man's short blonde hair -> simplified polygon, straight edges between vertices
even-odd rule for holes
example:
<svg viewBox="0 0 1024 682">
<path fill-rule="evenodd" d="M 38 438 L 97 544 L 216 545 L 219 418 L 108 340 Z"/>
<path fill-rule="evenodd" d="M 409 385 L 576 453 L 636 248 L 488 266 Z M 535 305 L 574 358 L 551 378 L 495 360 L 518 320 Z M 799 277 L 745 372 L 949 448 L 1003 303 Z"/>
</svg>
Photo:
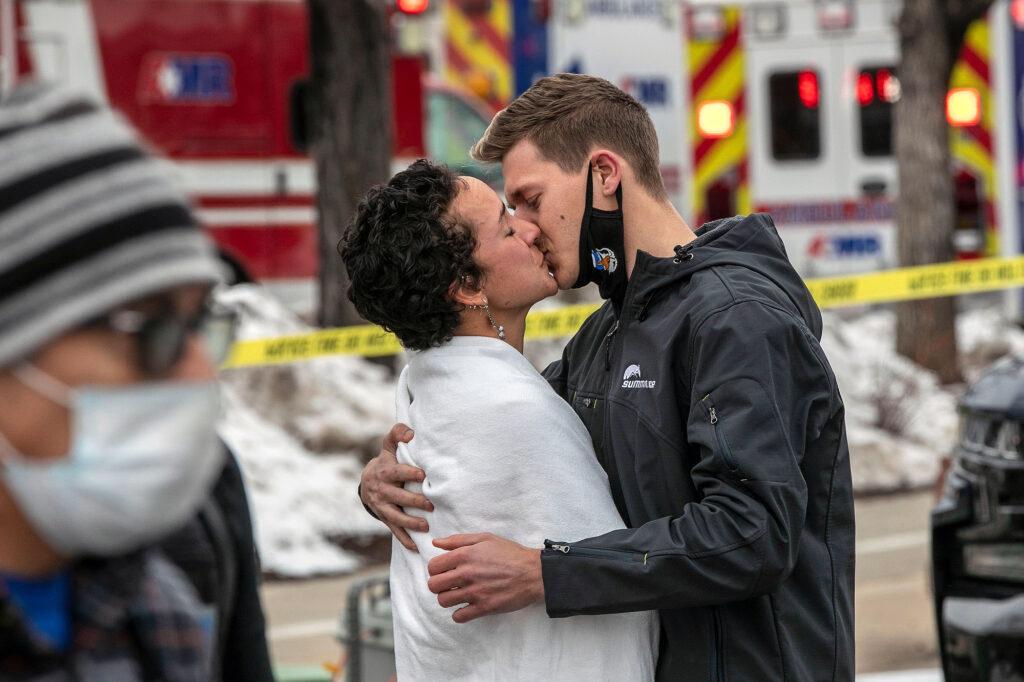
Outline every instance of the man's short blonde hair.
<svg viewBox="0 0 1024 682">
<path fill-rule="evenodd" d="M 592 76 L 562 73 L 540 79 L 494 118 L 481 139 L 472 149 L 472 157 L 480 161 L 499 163 L 514 145 L 524 139 L 531 140 L 544 158 L 555 163 L 567 174 L 581 171 L 592 148 L 603 147 L 619 154 L 630 164 L 640 185 L 655 198 L 663 199 L 667 197 L 659 168 L 659 151 L 657 135 L 649 114 L 639 102 L 606 80 Z"/>
</svg>

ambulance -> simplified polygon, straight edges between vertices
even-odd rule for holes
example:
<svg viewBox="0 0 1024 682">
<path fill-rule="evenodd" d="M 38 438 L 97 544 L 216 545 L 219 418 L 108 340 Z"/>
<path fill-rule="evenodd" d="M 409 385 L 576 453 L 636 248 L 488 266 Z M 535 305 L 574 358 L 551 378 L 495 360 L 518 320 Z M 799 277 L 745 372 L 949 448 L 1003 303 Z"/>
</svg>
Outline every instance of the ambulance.
<svg viewBox="0 0 1024 682">
<path fill-rule="evenodd" d="M 736 2 L 653 0 L 564 0 L 552 4 L 546 16 L 536 17 L 535 3 L 522 0 L 515 7 L 546 26 L 548 71 L 580 71 L 603 76 L 635 95 L 648 108 L 658 130 L 666 185 L 676 206 L 690 224 L 759 210 L 772 214 L 795 267 L 808 278 L 898 267 L 894 210 L 899 187 L 892 138 L 893 109 L 900 96 L 898 19 L 901 3 L 888 0 L 808 0 Z M 971 25 L 951 79 L 947 108 L 954 165 L 952 176 L 956 205 L 954 248 L 959 259 L 1020 253 L 1021 107 L 1021 28 L 1024 24 L 1024 2 L 997 0 L 986 16 Z"/>
</svg>

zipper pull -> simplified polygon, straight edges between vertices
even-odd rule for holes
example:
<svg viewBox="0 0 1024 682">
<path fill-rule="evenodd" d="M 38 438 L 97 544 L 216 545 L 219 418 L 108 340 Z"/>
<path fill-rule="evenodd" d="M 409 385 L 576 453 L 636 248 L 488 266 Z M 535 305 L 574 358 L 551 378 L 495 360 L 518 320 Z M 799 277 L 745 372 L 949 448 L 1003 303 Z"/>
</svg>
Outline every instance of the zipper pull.
<svg viewBox="0 0 1024 682">
<path fill-rule="evenodd" d="M 570 546 L 562 544 L 553 544 L 549 547 L 552 549 L 560 552 L 564 554 L 568 554 L 570 550 Z"/>
<path fill-rule="evenodd" d="M 713 425 L 717 424 L 718 420 L 717 412 L 713 402 L 712 403 L 710 394 L 706 394 L 701 400 L 701 403 L 706 407 L 710 424 Z"/>
</svg>

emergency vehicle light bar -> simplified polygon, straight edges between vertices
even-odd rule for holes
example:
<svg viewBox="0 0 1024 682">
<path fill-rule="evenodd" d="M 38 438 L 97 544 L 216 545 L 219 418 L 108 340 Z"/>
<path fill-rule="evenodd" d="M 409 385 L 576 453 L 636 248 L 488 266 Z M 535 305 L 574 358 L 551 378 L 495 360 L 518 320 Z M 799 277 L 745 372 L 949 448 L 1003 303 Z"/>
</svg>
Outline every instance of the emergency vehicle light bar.
<svg viewBox="0 0 1024 682">
<path fill-rule="evenodd" d="M 1015 24 L 1018 29 L 1024 29 L 1024 0 L 1012 0 L 1010 7 L 1011 18 L 1012 18 Z"/>
<path fill-rule="evenodd" d="M 399 11 L 406 14 L 420 14 L 424 12 L 429 8 L 430 0 L 397 0 L 396 4 Z"/>
</svg>

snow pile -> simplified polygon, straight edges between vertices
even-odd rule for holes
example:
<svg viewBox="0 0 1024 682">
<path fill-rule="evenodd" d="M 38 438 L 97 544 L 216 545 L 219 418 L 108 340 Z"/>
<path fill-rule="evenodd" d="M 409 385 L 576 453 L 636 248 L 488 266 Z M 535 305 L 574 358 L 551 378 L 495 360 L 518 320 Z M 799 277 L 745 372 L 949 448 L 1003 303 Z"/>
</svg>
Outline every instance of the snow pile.
<svg viewBox="0 0 1024 682">
<path fill-rule="evenodd" d="M 306 449 L 318 453 L 359 452 L 369 455 L 377 453 L 380 436 L 390 428 L 394 415 L 394 383 L 388 369 L 358 357 L 334 356 L 285 365 L 229 370 L 222 373 L 222 380 L 241 394 L 255 411 L 299 440 Z M 220 303 L 236 311 L 241 319 L 238 339 L 256 339 L 314 331 L 257 285 L 240 285 L 225 291 L 218 299 Z"/>
<path fill-rule="evenodd" d="M 963 387 L 941 387 L 934 374 L 897 355 L 895 351 L 895 314 L 890 310 L 880 310 L 845 319 L 841 313 L 825 313 L 822 344 L 836 375 L 846 408 L 848 436 L 855 490 L 859 492 L 877 492 L 931 485 L 936 480 L 942 458 L 950 453 L 956 441 L 958 426 L 956 402 Z M 958 317 L 957 330 L 961 366 L 968 381 L 974 380 L 980 371 L 1002 356 L 1013 353 L 1024 353 L 1024 331 L 1006 322 L 1002 312 L 996 305 L 961 312 Z"/>
<path fill-rule="evenodd" d="M 380 437 L 393 422 L 394 384 L 387 369 L 359 358 L 333 357 L 280 366 L 225 370 L 220 374 L 224 388 L 224 414 L 219 431 L 237 456 L 246 477 L 261 559 L 265 571 L 292 577 L 347 572 L 357 569 L 359 558 L 338 548 L 330 539 L 386 533 L 387 529 L 363 510 L 356 493 L 362 461 L 378 449 Z M 259 287 L 242 284 L 218 294 L 218 301 L 240 313 L 240 339 L 249 339 L 301 333 L 311 330 Z"/>
<path fill-rule="evenodd" d="M 957 432 L 956 397 L 940 386 L 934 374 L 897 355 L 894 341 L 895 317 L 890 311 L 869 313 L 851 320 L 845 320 L 837 314 L 825 314 L 822 345 L 836 376 L 845 403 L 847 432 L 855 491 L 869 492 L 926 486 L 936 481 L 941 459 L 951 448 Z"/>
<path fill-rule="evenodd" d="M 961 362 L 961 368 L 967 381 L 972 382 L 977 378 L 981 371 L 1003 356 L 1024 354 L 1024 331 L 1019 326 L 1008 323 L 1002 310 L 998 305 L 991 305 L 960 314 L 958 318 L 958 346 Z"/>
</svg>

